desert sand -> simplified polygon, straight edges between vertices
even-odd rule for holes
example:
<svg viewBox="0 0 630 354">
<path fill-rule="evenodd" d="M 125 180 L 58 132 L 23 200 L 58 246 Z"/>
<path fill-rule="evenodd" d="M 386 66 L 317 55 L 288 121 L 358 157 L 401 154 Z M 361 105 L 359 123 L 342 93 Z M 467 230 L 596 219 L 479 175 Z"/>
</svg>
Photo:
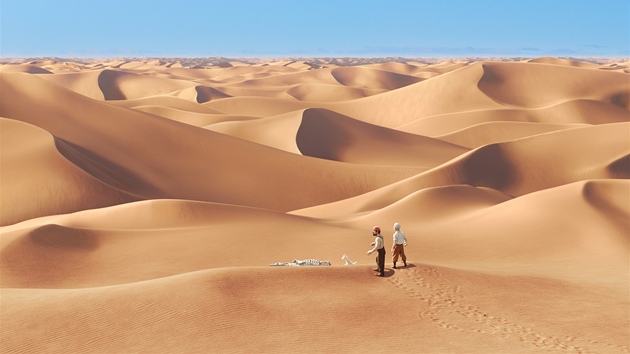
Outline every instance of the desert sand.
<svg viewBox="0 0 630 354">
<path fill-rule="evenodd" d="M 0 353 L 630 353 L 630 61 L 594 62 L 545 57 L 519 60 L 380 61 L 346 58 L 323 61 L 281 59 L 192 64 L 175 60 L 35 60 L 0 64 Z M 382 227 L 387 251 L 385 278 L 374 276 L 375 255 L 368 255 L 374 225 Z M 400 222 L 408 240 L 406 267 L 393 268 L 391 247 L 394 222 Z M 272 263 L 296 260 L 330 260 L 331 266 L 271 267 Z M 345 253 L 356 264 L 347 266 L 341 258 Z"/>
</svg>

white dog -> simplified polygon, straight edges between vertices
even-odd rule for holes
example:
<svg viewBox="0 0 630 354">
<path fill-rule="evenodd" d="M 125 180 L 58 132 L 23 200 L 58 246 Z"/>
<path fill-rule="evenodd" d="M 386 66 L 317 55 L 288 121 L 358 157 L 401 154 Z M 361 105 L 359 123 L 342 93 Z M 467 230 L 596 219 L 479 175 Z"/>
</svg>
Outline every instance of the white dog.
<svg viewBox="0 0 630 354">
<path fill-rule="evenodd" d="M 353 265 L 357 263 L 358 262 L 352 262 L 346 254 L 342 254 L 344 255 L 340 258 L 345 261 L 345 265 Z"/>
</svg>

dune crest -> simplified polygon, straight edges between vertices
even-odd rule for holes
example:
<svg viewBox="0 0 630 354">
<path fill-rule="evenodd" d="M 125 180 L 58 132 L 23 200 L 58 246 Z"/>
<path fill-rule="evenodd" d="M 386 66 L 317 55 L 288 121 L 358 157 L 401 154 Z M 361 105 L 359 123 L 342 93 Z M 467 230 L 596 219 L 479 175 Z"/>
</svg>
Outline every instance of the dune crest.
<svg viewBox="0 0 630 354">
<path fill-rule="evenodd" d="M 629 353 L 628 291 L 630 284 L 630 62 L 624 60 L 543 57 L 499 60 L 396 58 L 155 58 L 4 60 L 0 70 L 0 353 L 344 352 L 351 353 Z M 381 228 L 386 250 L 384 278 L 373 276 L 374 254 L 368 255 L 375 225 Z M 394 223 L 400 223 L 407 239 L 406 264 L 392 262 Z M 374 309 L 383 309 L 394 321 L 385 341 L 374 341 L 383 320 Z M 306 259 L 310 267 L 273 267 Z"/>
</svg>

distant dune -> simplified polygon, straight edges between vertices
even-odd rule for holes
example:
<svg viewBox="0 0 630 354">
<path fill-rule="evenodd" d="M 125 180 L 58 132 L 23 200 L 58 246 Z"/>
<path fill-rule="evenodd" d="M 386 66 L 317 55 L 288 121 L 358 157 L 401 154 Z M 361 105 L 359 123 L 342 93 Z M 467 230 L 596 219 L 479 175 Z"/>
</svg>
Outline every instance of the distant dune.
<svg viewBox="0 0 630 354">
<path fill-rule="evenodd" d="M 3 60 L 0 69 L 0 339 L 0 353 L 583 353 L 630 353 L 630 84 L 628 60 L 540 58 L 430 60 L 393 58 L 177 59 L 89 59 Z M 374 255 L 368 256 L 374 224 L 382 227 L 387 254 L 385 278 L 373 277 Z M 391 247 L 394 222 L 399 222 L 407 236 L 407 267 L 393 267 Z M 330 261 L 331 266 L 274 267 L 270 264 L 312 259 Z M 357 264 L 344 266 L 344 253 Z"/>
</svg>

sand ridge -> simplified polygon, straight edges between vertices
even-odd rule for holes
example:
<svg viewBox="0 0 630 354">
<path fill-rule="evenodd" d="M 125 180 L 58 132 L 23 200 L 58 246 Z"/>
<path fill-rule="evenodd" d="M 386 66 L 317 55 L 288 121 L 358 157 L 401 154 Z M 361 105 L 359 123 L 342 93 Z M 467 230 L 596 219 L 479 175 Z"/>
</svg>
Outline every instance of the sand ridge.
<svg viewBox="0 0 630 354">
<path fill-rule="evenodd" d="M 14 61 L 0 67 L 0 353 L 288 353 L 292 352 L 405 353 L 628 353 L 630 274 L 630 84 L 628 62 L 545 57 L 519 60 L 371 60 L 364 58 L 313 58 L 201 60 L 184 58 Z M 374 224 L 382 227 L 387 251 L 385 278 L 373 277 L 374 255 L 367 256 Z M 392 268 L 392 223 L 400 221 L 409 241 L 407 267 Z M 329 260 L 331 267 L 270 267 L 272 263 L 306 259 Z M 343 253 L 357 264 L 344 266 Z"/>
</svg>

